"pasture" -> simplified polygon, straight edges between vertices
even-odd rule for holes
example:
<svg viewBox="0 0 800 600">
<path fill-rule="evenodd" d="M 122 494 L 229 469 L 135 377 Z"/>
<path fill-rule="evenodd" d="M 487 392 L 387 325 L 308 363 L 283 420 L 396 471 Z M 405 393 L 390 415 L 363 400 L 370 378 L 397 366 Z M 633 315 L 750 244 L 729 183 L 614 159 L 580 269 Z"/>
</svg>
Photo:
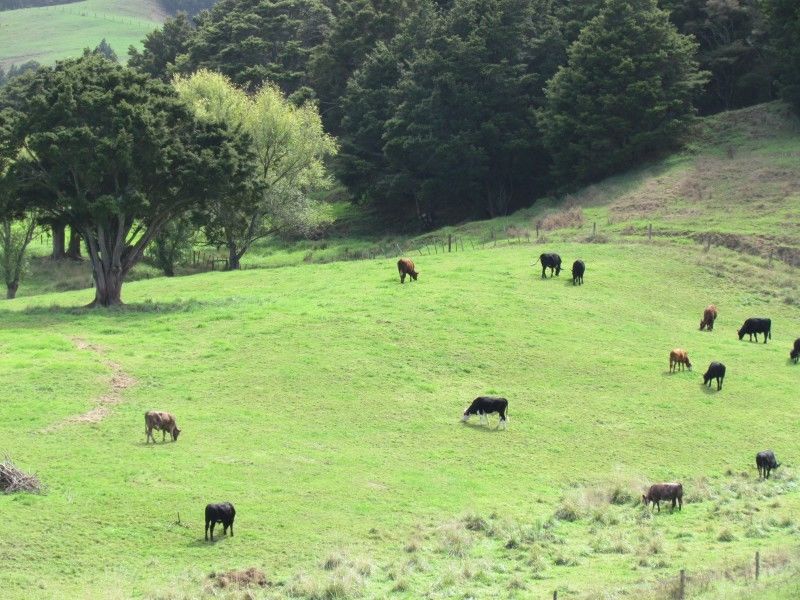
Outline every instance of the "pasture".
<svg viewBox="0 0 800 600">
<path fill-rule="evenodd" d="M 85 48 L 95 48 L 103 38 L 107 39 L 121 61 L 126 61 L 128 46 L 133 45 L 139 47 L 144 36 L 159 26 L 166 16 L 156 2 L 145 0 L 130 1 L 124 0 L 85 0 L 75 3 L 45 7 L 38 7 L 0 12 L 0 66 L 7 67 L 33 60 L 47 65 L 59 59 L 79 56 Z"/>
<path fill-rule="evenodd" d="M 799 527 L 800 491 L 794 470 L 800 459 L 799 367 L 788 363 L 789 348 L 800 332 L 797 307 L 774 297 L 773 289 L 788 273 L 743 261 L 728 249 L 651 242 L 523 244 L 415 258 L 420 279 L 400 285 L 394 259 L 321 264 L 133 282 L 122 291 L 128 306 L 107 312 L 75 309 L 91 299 L 88 290 L 37 296 L 4 303 L 0 317 L 0 450 L 44 480 L 47 494 L 0 496 L 2 579 L 4 597 L 198 597 L 212 572 L 258 567 L 272 584 L 252 591 L 257 597 L 544 598 L 558 587 L 562 599 L 623 590 L 651 591 L 683 567 L 692 572 L 723 569 L 749 559 L 756 548 L 791 565 Z M 509 398 L 509 428 L 501 431 L 458 420 L 470 400 L 484 394 Z M 682 512 L 651 515 L 637 503 L 647 482 L 682 480 L 686 495 Z M 222 500 L 235 504 L 236 537 L 203 542 L 203 507 Z M 151 408 L 175 413 L 182 432 L 178 442 L 145 446 L 143 413 Z M 542 251 L 558 251 L 568 266 L 578 257 L 587 264 L 584 286 L 572 287 L 568 271 L 545 281 L 531 264 Z M 748 316 L 771 316 L 774 336 L 767 345 L 737 340 L 736 330 Z M 771 447 L 784 465 L 766 482 L 756 481 L 755 452 Z M 703 387 L 701 374 L 713 359 L 729 368 L 721 393 Z M 669 351 L 685 347 L 695 370 L 669 374 Z M 712 333 L 698 331 L 702 309 L 711 302 L 721 311 Z M 721 263 L 742 274 L 730 278 Z"/>
</svg>

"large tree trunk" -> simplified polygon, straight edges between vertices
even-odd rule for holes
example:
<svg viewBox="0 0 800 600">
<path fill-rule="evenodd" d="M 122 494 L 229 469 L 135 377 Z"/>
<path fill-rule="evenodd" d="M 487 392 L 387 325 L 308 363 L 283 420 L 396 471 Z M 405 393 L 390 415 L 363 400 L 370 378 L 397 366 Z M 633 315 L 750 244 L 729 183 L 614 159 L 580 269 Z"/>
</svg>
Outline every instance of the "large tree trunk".
<svg viewBox="0 0 800 600">
<path fill-rule="evenodd" d="M 18 289 L 19 283 L 18 281 L 10 283 L 7 283 L 7 299 L 15 299 L 16 295 Z"/>
<path fill-rule="evenodd" d="M 91 307 L 106 307 L 122 305 L 121 292 L 123 281 L 121 274 L 117 273 L 107 273 L 99 278 L 95 273 L 95 300 L 87 306 Z"/>
<path fill-rule="evenodd" d="M 60 260 L 66 258 L 65 247 L 65 225 L 62 223 L 56 223 L 52 225 L 52 251 L 51 258 L 54 260 Z"/>
<path fill-rule="evenodd" d="M 71 228 L 70 233 L 69 243 L 67 253 L 67 257 L 74 260 L 81 260 L 81 238 L 79 233 L 73 228 Z"/>
<path fill-rule="evenodd" d="M 240 261 L 242 253 L 240 253 L 235 245 L 229 245 L 229 249 L 228 270 L 238 270 L 241 268 Z"/>
</svg>

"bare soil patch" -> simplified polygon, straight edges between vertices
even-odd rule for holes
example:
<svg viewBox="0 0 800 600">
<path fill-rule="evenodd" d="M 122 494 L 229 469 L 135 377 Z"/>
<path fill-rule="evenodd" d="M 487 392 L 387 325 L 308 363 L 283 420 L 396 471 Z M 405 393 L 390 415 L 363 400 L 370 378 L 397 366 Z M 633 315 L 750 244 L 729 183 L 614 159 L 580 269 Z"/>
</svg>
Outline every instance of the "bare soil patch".
<svg viewBox="0 0 800 600">
<path fill-rule="evenodd" d="M 78 423 L 91 424 L 100 422 L 111 414 L 111 407 L 122 402 L 122 396 L 123 392 L 137 383 L 136 379 L 125 372 L 118 363 L 107 360 L 103 362 L 112 372 L 109 384 L 109 391 L 97 398 L 97 405 L 90 410 L 84 413 L 67 417 L 47 427 L 42 431 L 47 432 L 55 431 L 66 425 Z M 80 338 L 74 338 L 73 342 L 78 350 L 90 351 L 102 356 L 104 351 L 102 347 L 88 342 Z"/>
</svg>

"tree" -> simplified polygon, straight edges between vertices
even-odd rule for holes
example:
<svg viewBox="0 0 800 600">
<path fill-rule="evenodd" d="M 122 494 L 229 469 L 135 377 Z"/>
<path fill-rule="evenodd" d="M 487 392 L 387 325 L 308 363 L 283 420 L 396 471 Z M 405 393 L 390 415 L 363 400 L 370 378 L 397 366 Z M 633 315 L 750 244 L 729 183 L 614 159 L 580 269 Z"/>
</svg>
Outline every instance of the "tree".
<svg viewBox="0 0 800 600">
<path fill-rule="evenodd" d="M 560 68 L 546 86 L 546 107 L 539 112 L 539 120 L 546 144 L 553 157 L 556 172 L 564 183 L 593 180 L 630 166 L 676 143 L 694 113 L 692 100 L 705 79 L 694 58 L 696 44 L 689 38 L 678 33 L 665 12 L 657 7 L 656 0 L 607 0 L 598 16 L 592 19 L 569 49 L 567 65 Z"/>
<path fill-rule="evenodd" d="M 174 277 L 176 265 L 186 258 L 192 247 L 191 241 L 196 228 L 189 218 L 180 218 L 169 223 L 155 236 L 151 255 L 153 263 L 162 270 L 165 276 Z"/>
<path fill-rule="evenodd" d="M 769 27 L 771 38 L 771 51 L 775 59 L 781 95 L 783 99 L 793 105 L 796 111 L 800 112 L 800 4 L 795 0 L 766 0 L 766 9 L 769 19 Z"/>
<path fill-rule="evenodd" d="M 253 168 L 242 140 L 219 125 L 199 122 L 170 86 L 90 53 L 80 58 L 57 63 L 54 67 L 40 68 L 32 77 L 17 79 L 5 88 L 0 102 L 18 115 L 10 134 L 20 156 L 13 168 L 22 190 L 26 209 L 38 207 L 47 218 L 65 220 L 79 232 L 86 244 L 93 271 L 96 297 L 91 306 L 121 305 L 121 288 L 126 277 L 157 233 L 172 220 L 201 205 L 207 197 L 238 192 L 238 183 Z"/>
<path fill-rule="evenodd" d="M 268 81 L 278 86 L 284 93 L 306 95 L 308 64 L 313 49 L 324 41 L 332 21 L 332 13 L 318 0 L 221 0 L 209 11 L 201 14 L 197 21 L 198 26 L 190 41 L 186 58 L 181 64 L 181 73 L 188 74 L 200 69 L 214 70 L 225 75 L 238 85 L 252 92 Z"/>
<path fill-rule="evenodd" d="M 118 58 L 115 52 L 111 46 L 104 37 L 98 46 L 94 50 L 93 52 L 100 55 L 113 62 L 118 62 Z"/>
<path fill-rule="evenodd" d="M 248 135 L 256 162 L 255 181 L 238 196 L 218 196 L 208 205 L 205 230 L 211 244 L 226 246 L 229 252 L 229 269 L 239 269 L 242 257 L 256 240 L 275 233 L 301 232 L 313 222 L 315 212 L 310 193 L 329 183 L 324 161 L 336 152 L 336 142 L 324 132 L 316 104 L 307 103 L 299 107 L 288 101 L 277 87 L 267 84 L 251 96 L 222 75 L 203 70 L 187 78 L 181 78 L 174 82 L 179 94 L 191 104 L 201 120 L 225 124 Z"/>
<path fill-rule="evenodd" d="M 166 20 L 160 29 L 156 29 L 145 37 L 141 51 L 130 45 L 128 52 L 129 56 L 128 65 L 163 81 L 169 82 L 179 69 L 176 64 L 181 56 L 187 54 L 190 39 L 194 31 L 194 26 L 185 13 L 180 13 L 173 18 Z"/>
</svg>

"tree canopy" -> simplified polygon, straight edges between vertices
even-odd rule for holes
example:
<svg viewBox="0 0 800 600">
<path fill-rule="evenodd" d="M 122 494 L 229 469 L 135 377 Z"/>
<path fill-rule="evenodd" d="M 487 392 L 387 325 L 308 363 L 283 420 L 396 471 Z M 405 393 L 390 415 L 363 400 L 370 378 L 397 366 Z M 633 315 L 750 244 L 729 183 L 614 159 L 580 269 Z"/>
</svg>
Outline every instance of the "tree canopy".
<svg viewBox="0 0 800 600">
<path fill-rule="evenodd" d="M 166 223 L 224 191 L 233 191 L 253 167 L 242 141 L 220 125 L 197 120 L 171 87 L 90 52 L 79 59 L 64 61 L 13 81 L 3 91 L 0 103 L 10 115 L 10 141 L 19 157 L 14 166 L 27 207 L 36 207 L 51 218 L 64 221 L 77 230 L 87 245 L 96 287 L 94 305 L 108 306 L 121 303 L 121 287 L 130 269 L 141 259 L 144 249 Z"/>
<path fill-rule="evenodd" d="M 234 269 L 239 267 L 240 259 L 256 239 L 275 233 L 303 232 L 314 220 L 314 205 L 309 194 L 330 182 L 323 161 L 336 153 L 336 143 L 324 131 L 316 105 L 309 102 L 295 107 L 275 85 L 264 85 L 250 96 L 223 75 L 202 70 L 189 77 L 176 80 L 175 85 L 179 93 L 194 109 L 199 119 L 205 122 L 221 123 L 232 129 L 246 134 L 255 160 L 254 181 L 237 196 L 218 195 L 206 210 L 205 229 L 210 242 L 225 246 L 229 251 L 229 267 Z"/>
</svg>

